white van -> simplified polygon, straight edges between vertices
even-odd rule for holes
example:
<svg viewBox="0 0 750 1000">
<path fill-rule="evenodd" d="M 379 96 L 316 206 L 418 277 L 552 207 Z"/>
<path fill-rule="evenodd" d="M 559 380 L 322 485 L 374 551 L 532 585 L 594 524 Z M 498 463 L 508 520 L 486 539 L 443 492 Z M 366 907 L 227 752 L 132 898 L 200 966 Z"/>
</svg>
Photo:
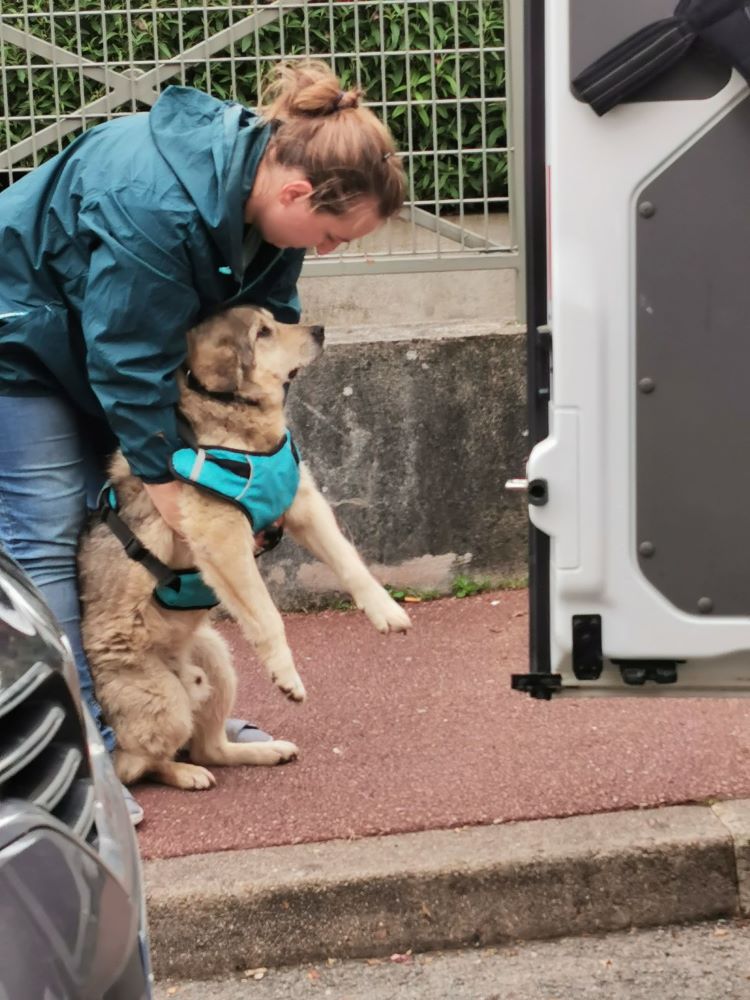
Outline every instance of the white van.
<svg viewBox="0 0 750 1000">
<path fill-rule="evenodd" d="M 533 0 L 526 4 L 526 149 L 530 452 L 527 477 L 531 538 L 531 672 L 514 678 L 514 686 L 533 695 L 735 695 L 750 692 L 750 106 L 748 84 L 707 32 L 690 39 L 691 26 L 677 23 L 674 0 Z M 615 46 L 639 32 L 640 58 L 666 30 L 681 38 L 682 52 L 625 100 L 599 113 L 581 97 L 581 73 L 604 56 L 604 78 Z M 748 4 L 706 0 L 731 21 L 729 33 L 750 56 Z"/>
</svg>

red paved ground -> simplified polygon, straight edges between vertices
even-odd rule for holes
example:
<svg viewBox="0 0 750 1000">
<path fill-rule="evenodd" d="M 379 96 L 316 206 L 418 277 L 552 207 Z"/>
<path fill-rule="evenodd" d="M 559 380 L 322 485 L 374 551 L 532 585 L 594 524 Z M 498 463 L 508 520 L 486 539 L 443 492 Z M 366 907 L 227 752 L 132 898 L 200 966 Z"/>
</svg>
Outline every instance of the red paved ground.
<svg viewBox="0 0 750 1000">
<path fill-rule="evenodd" d="M 217 789 L 189 793 L 148 784 L 135 789 L 147 813 L 139 837 L 145 858 L 586 813 L 720 797 L 750 797 L 750 700 L 668 700 L 602 699 L 538 702 L 510 690 L 509 674 L 526 669 L 527 593 L 507 592 L 409 606 L 415 624 L 409 636 L 380 637 L 359 612 L 339 612 L 287 616 L 288 636 L 309 695 L 303 707 L 287 703 L 265 678 L 233 625 L 223 627 L 235 651 L 240 677 L 238 712 L 301 747 L 300 761 L 278 768 L 217 769 Z"/>
</svg>

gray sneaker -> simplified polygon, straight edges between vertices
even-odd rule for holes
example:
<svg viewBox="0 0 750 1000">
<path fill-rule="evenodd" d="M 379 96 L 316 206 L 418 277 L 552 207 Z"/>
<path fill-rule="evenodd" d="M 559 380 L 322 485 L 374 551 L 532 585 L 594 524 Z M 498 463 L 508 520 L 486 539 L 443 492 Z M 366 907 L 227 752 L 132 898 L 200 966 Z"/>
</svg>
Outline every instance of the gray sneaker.
<svg viewBox="0 0 750 1000">
<path fill-rule="evenodd" d="M 144 813 L 143 809 L 136 800 L 128 788 L 122 784 L 122 789 L 129 815 L 133 826 L 138 826 L 144 818 Z"/>
</svg>

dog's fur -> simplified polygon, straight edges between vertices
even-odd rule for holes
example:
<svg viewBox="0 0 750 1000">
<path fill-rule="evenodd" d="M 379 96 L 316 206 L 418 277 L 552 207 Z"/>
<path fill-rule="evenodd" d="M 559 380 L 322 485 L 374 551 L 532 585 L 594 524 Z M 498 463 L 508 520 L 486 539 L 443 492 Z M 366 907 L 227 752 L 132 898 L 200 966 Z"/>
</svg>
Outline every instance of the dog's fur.
<svg viewBox="0 0 750 1000">
<path fill-rule="evenodd" d="M 295 758 L 298 750 L 291 742 L 230 743 L 223 728 L 234 701 L 236 680 L 228 647 L 209 621 L 209 612 L 165 610 L 151 597 L 156 580 L 140 565 L 130 560 L 109 528 L 99 522 L 83 538 L 79 555 L 83 639 L 101 706 L 117 737 L 116 770 L 122 782 L 131 783 L 146 775 L 180 788 L 205 789 L 216 782 L 206 766 L 244 764 L 271 765 Z M 109 469 L 124 522 L 157 557 L 176 570 L 196 566 L 249 639 L 274 682 L 291 700 L 302 701 L 306 696 L 285 637 L 283 622 L 265 587 L 255 560 L 255 544 L 248 519 L 232 504 L 183 484 L 180 501 L 183 540 L 170 530 L 153 505 L 140 479 L 132 475 L 124 456 L 116 454 Z M 260 406 L 218 401 L 189 389 L 180 374 L 180 407 L 202 445 L 268 452 L 280 441 L 285 430 L 284 387 L 297 369 L 311 363 L 322 348 L 311 327 L 278 325 L 266 311 L 242 307 L 224 313 L 196 327 L 188 336 L 188 367 L 206 388 L 256 400 Z M 303 462 L 299 490 L 285 517 L 285 530 L 331 569 L 379 631 L 404 630 L 411 624 L 405 612 L 374 579 L 338 527 L 333 514 Z M 174 760 L 179 751 L 187 747 L 190 763 Z"/>
</svg>

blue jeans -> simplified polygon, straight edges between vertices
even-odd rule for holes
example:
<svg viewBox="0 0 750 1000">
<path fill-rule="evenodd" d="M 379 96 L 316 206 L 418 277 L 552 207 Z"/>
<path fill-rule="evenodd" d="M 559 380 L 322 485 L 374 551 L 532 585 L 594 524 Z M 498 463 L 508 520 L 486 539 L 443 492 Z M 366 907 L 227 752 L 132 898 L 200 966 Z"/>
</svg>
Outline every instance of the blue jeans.
<svg viewBox="0 0 750 1000">
<path fill-rule="evenodd" d="M 81 426 L 80 419 L 73 407 L 62 398 L 46 396 L 0 396 L 0 544 L 23 568 L 42 593 L 69 640 L 75 657 L 82 696 L 98 725 L 107 749 L 112 750 L 115 744 L 114 731 L 103 721 L 100 707 L 95 699 L 90 669 L 82 647 L 76 560 L 78 539 L 87 517 L 87 507 L 94 507 L 105 476 L 102 462 Z"/>
</svg>

